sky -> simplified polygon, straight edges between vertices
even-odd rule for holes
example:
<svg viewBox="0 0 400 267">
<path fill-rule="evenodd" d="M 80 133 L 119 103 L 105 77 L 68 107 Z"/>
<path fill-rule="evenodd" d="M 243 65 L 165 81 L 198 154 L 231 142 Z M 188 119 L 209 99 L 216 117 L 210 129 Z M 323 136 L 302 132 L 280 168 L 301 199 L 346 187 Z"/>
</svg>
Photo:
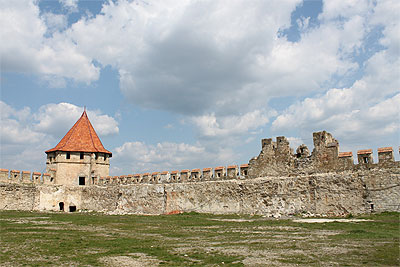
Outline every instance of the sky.
<svg viewBox="0 0 400 267">
<path fill-rule="evenodd" d="M 262 0 L 147 1 L 45 0 L 0 0 L 1 112 L 0 144 L 1 148 L 0 167 L 10 169 L 44 171 L 46 155 L 43 151 L 54 147 L 79 118 L 84 107 L 105 148 L 113 153 L 110 170 L 111 175 L 211 167 L 246 163 L 261 151 L 261 139 L 285 135 L 294 149 L 303 142 L 312 150 L 312 132 L 326 130 L 339 140 L 341 152 L 372 148 L 375 154 L 378 147 L 393 146 L 397 152 L 400 141 L 400 0 L 367 1 L 355 0 L 340 1 Z"/>
</svg>

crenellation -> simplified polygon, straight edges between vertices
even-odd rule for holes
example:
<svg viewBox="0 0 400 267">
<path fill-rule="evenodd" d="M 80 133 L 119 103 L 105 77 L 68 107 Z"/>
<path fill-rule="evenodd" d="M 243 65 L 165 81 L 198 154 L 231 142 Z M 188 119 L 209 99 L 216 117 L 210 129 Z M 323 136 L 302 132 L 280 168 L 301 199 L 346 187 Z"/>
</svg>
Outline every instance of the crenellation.
<svg viewBox="0 0 400 267">
<path fill-rule="evenodd" d="M 132 184 L 133 182 L 133 174 L 126 175 L 126 179 L 125 177 L 126 181 L 126 184 Z"/>
<path fill-rule="evenodd" d="M 38 172 L 33 172 L 32 175 L 32 182 L 35 184 L 41 184 L 43 182 L 42 179 L 42 173 Z"/>
<path fill-rule="evenodd" d="M 187 182 L 190 176 L 190 170 L 186 169 L 182 170 L 180 172 L 180 177 L 179 181 L 182 182 Z"/>
<path fill-rule="evenodd" d="M 307 158 L 311 155 L 310 154 L 308 147 L 305 144 L 301 144 L 296 150 L 296 157 L 302 159 Z"/>
<path fill-rule="evenodd" d="M 120 184 L 120 177 L 118 176 L 112 176 L 111 182 L 112 181 L 111 183 L 114 185 L 116 185 Z"/>
<path fill-rule="evenodd" d="M 149 183 L 150 181 L 150 177 L 151 179 L 150 173 L 144 173 L 142 176 L 142 183 Z"/>
<path fill-rule="evenodd" d="M 160 173 L 161 172 L 153 172 L 151 175 L 150 183 L 151 183 L 155 184 L 160 183 L 161 178 Z"/>
<path fill-rule="evenodd" d="M 227 179 L 237 179 L 239 176 L 239 170 L 238 165 L 229 165 L 227 168 Z"/>
<path fill-rule="evenodd" d="M 11 170 L 10 173 L 10 182 L 15 183 L 19 183 L 21 180 L 21 171 L 17 170 Z"/>
<path fill-rule="evenodd" d="M 50 173 L 43 173 L 42 177 L 43 179 L 43 184 L 50 185 L 55 183 L 54 179 L 54 175 L 53 177 Z"/>
<path fill-rule="evenodd" d="M 241 164 L 240 167 L 240 174 L 241 178 L 246 179 L 248 176 L 248 172 L 249 164 Z"/>
<path fill-rule="evenodd" d="M 286 137 L 282 136 L 280 136 L 276 138 L 276 139 L 275 160 L 279 162 L 288 166 L 292 166 L 293 153 L 293 149 L 290 148 L 289 142 Z"/>
<path fill-rule="evenodd" d="M 9 182 L 9 170 L 7 169 L 2 169 L 4 168 L 0 169 L 0 182 Z"/>
<path fill-rule="evenodd" d="M 372 149 L 366 149 L 362 150 L 358 150 L 357 152 L 358 162 L 359 165 L 369 165 L 374 163 L 373 160 L 373 158 Z"/>
<path fill-rule="evenodd" d="M 203 168 L 202 172 L 203 181 L 208 181 L 212 180 L 213 177 L 212 168 Z"/>
<path fill-rule="evenodd" d="M 170 173 L 168 171 L 164 171 L 160 173 L 160 179 L 161 183 L 169 183 L 170 181 Z"/>
<path fill-rule="evenodd" d="M 338 160 L 339 168 L 343 170 L 350 170 L 354 168 L 354 164 L 353 153 L 351 152 L 340 152 L 338 156 L 339 158 Z"/>
<path fill-rule="evenodd" d="M 170 181 L 173 183 L 180 181 L 179 175 L 179 171 L 175 170 L 176 171 L 171 171 Z"/>
<path fill-rule="evenodd" d="M 189 180 L 193 182 L 196 182 L 201 181 L 201 170 L 199 169 L 192 169 L 190 173 L 190 178 Z"/>
<path fill-rule="evenodd" d="M 22 171 L 21 179 L 22 183 L 31 183 L 32 181 L 31 172 L 29 171 Z"/>
<path fill-rule="evenodd" d="M 223 166 L 219 166 L 214 168 L 214 179 L 217 180 L 226 179 L 226 168 Z"/>
<path fill-rule="evenodd" d="M 378 148 L 378 160 L 379 164 L 391 163 L 394 162 L 394 158 L 393 149 L 392 147 L 381 147 L 383 148 Z"/>
<path fill-rule="evenodd" d="M 338 164 L 339 146 L 339 142 L 333 138 L 331 134 L 325 131 L 317 132 L 313 133 L 313 137 L 314 147 L 311 157 L 313 162 L 315 171 L 320 172 L 333 171 L 337 169 Z"/>
<path fill-rule="evenodd" d="M 143 178 L 141 174 L 134 174 L 133 178 L 134 176 L 134 183 L 143 183 Z"/>
</svg>

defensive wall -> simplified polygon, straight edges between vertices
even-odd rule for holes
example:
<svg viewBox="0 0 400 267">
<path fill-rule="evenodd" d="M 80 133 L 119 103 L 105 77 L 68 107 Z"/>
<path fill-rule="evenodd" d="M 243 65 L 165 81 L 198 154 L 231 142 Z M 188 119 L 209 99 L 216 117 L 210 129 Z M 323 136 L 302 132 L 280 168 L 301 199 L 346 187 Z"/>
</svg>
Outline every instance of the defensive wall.
<svg viewBox="0 0 400 267">
<path fill-rule="evenodd" d="M 0 209 L 69 211 L 82 210 L 90 210 L 113 213 L 162 214 L 193 211 L 211 213 L 236 213 L 275 216 L 294 214 L 342 215 L 384 211 L 400 211 L 400 162 L 394 160 L 393 147 L 378 148 L 378 162 L 374 162 L 372 149 L 357 150 L 357 164 L 354 163 L 353 152 L 339 152 L 339 142 L 328 133 L 324 131 L 313 134 L 314 148 L 311 153 L 305 145 L 301 145 L 294 152 L 285 137 L 277 137 L 276 141 L 264 138 L 261 143 L 262 150 L 258 156 L 251 159 L 248 164 L 224 166 L 210 168 L 174 171 L 167 171 L 107 177 L 96 177 L 85 186 L 61 185 L 54 184 L 55 173 L 43 173 L 0 169 Z"/>
</svg>

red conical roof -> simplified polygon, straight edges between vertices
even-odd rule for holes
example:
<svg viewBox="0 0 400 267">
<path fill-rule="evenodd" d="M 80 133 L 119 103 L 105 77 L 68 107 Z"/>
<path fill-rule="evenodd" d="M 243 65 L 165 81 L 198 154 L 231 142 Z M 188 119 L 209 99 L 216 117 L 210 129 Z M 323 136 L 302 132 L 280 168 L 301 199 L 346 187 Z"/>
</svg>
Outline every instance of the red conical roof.
<svg viewBox="0 0 400 267">
<path fill-rule="evenodd" d="M 85 110 L 80 118 L 55 147 L 49 150 L 45 151 L 45 153 L 53 152 L 57 151 L 80 152 L 97 152 L 109 154 L 112 157 L 112 153 L 104 148 L 99 138 L 94 129 L 87 116 L 86 112 Z"/>
</svg>

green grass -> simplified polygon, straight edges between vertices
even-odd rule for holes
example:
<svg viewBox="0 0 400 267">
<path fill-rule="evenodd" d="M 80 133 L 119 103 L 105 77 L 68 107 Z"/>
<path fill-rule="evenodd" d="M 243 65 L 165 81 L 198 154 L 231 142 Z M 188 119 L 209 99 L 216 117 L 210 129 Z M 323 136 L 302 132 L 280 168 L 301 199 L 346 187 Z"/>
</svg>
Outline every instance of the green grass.
<svg viewBox="0 0 400 267">
<path fill-rule="evenodd" d="M 270 265 L 285 265 L 322 266 L 328 265 L 351 266 L 399 266 L 399 213 L 385 213 L 356 217 L 371 220 L 360 222 L 299 223 L 288 220 L 268 219 L 256 216 L 232 215 L 217 215 L 190 213 L 165 216 L 106 215 L 98 213 L 48 213 L 13 211 L 0 211 L 0 229 L 1 243 L 0 265 L 11 266 L 106 266 L 110 265 L 118 266 L 117 256 L 139 261 L 147 265 L 158 263 L 164 266 L 216 266 L 223 265 L 232 266 L 255 265 L 263 263 Z"/>
</svg>

